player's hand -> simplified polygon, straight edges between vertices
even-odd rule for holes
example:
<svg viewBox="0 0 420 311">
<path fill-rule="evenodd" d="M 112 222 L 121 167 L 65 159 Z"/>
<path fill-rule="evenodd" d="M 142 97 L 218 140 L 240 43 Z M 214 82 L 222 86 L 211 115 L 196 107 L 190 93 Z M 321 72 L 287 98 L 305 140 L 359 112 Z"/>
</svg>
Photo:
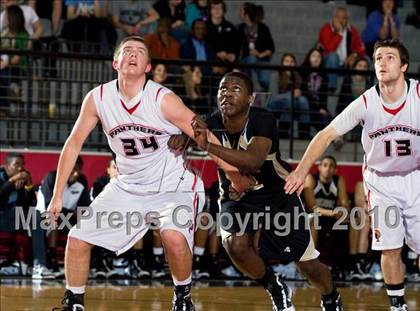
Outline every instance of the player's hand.
<svg viewBox="0 0 420 311">
<path fill-rule="evenodd" d="M 208 130 L 207 125 L 197 114 L 193 119 L 191 123 L 192 128 L 194 132 L 194 139 L 198 146 L 200 148 L 203 150 L 207 151 L 207 150 L 209 143 L 207 137 L 207 132 Z"/>
<path fill-rule="evenodd" d="M 186 149 L 189 139 L 189 137 L 183 134 L 178 134 L 180 135 L 172 135 L 169 140 L 168 143 L 168 147 L 173 151 L 178 152 L 182 152 Z"/>
<path fill-rule="evenodd" d="M 286 194 L 292 194 L 296 191 L 299 196 L 303 190 L 305 182 L 306 174 L 304 174 L 298 171 L 292 171 L 286 178 L 286 183 L 284 187 Z"/>
<path fill-rule="evenodd" d="M 59 217 L 59 215 L 63 207 L 63 202 L 62 198 L 59 198 L 55 196 L 53 196 L 51 201 L 48 207 L 47 211 L 51 214 L 52 218 L 51 220 L 55 223 L 56 223 Z"/>
<path fill-rule="evenodd" d="M 239 194 L 242 194 L 250 190 L 255 187 L 258 183 L 256 179 L 251 175 L 247 175 L 241 174 L 238 177 L 231 180 L 231 186 L 232 190 L 233 190 Z"/>
</svg>

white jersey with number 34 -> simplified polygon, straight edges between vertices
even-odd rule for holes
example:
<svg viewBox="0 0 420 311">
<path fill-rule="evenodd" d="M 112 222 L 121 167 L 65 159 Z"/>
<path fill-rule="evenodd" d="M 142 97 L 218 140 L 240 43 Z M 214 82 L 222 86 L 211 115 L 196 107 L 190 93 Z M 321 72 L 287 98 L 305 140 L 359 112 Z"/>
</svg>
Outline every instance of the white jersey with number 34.
<svg viewBox="0 0 420 311">
<path fill-rule="evenodd" d="M 362 142 L 365 153 L 365 163 L 367 167 L 381 173 L 402 173 L 411 171 L 420 168 L 420 85 L 418 81 L 410 79 L 406 83 L 406 92 L 400 100 L 390 105 L 385 103 L 380 95 L 379 86 L 375 86 L 369 89 L 361 96 L 350 104 L 342 113 L 333 120 L 332 124 L 340 136 L 352 129 L 359 123 L 363 124 Z"/>
<path fill-rule="evenodd" d="M 185 170 L 184 159 L 180 156 L 176 157 L 173 153 L 168 150 L 168 141 L 171 135 L 179 134 L 180 130 L 174 125 L 165 119 L 161 111 L 161 104 L 163 97 L 172 91 L 148 79 L 143 89 L 128 103 L 120 96 L 117 79 L 97 87 L 92 92 L 97 112 L 102 124 L 103 130 L 107 137 L 111 149 L 116 155 L 116 163 L 120 174 L 117 178 L 127 185 L 136 185 L 145 190 L 155 189 L 168 190 L 167 184 L 173 185 L 180 181 Z"/>
</svg>

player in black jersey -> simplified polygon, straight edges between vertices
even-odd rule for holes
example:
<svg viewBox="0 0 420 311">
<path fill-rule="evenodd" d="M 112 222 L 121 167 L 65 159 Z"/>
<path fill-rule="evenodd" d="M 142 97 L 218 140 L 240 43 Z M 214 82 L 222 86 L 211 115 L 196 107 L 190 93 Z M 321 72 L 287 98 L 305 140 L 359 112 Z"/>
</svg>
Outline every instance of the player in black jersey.
<svg viewBox="0 0 420 311">
<path fill-rule="evenodd" d="M 349 231 L 341 229 L 334 230 L 334 225 L 338 224 L 342 224 L 348 220 L 342 218 L 344 212 L 336 207 L 342 207 L 346 208 L 349 215 L 349 199 L 346 190 L 346 184 L 344 178 L 336 174 L 337 163 L 335 158 L 327 155 L 320 160 L 317 173 L 313 175 L 308 175 L 305 182 L 304 194 L 307 210 L 316 214 L 317 226 L 320 230 L 312 230 L 312 236 L 314 240 L 314 244 L 321 253 L 322 260 L 331 264 L 338 277 L 344 277 L 345 264 L 348 259 L 349 247 Z"/>
<path fill-rule="evenodd" d="M 195 139 L 200 148 L 238 168 L 241 173 L 253 178 L 255 183 L 244 193 L 237 193 L 225 173 L 219 169 L 219 179 L 221 186 L 221 219 L 223 244 L 238 269 L 264 286 L 273 301 L 273 310 L 295 310 L 291 301 L 291 291 L 266 262 L 270 259 L 294 260 L 302 273 L 306 276 L 310 283 L 319 289 L 322 295 L 321 310 L 342 310 L 341 298 L 333 285 L 331 275 L 327 267 L 319 262 L 317 258 L 319 254 L 315 249 L 309 230 L 305 225 L 305 217 L 298 217 L 298 214 L 305 214 L 300 199 L 296 194 L 286 195 L 283 189 L 285 182 L 284 180 L 291 170 L 288 164 L 280 158 L 279 143 L 275 116 L 265 110 L 251 107 L 253 87 L 251 79 L 240 73 L 232 72 L 225 75 L 220 82 L 218 93 L 219 111 L 210 116 L 205 122 L 198 117 L 193 120 L 192 125 L 195 132 Z M 258 251 L 254 248 L 253 238 L 260 227 L 261 235 Z M 256 217 L 260 212 L 260 218 Z"/>
</svg>

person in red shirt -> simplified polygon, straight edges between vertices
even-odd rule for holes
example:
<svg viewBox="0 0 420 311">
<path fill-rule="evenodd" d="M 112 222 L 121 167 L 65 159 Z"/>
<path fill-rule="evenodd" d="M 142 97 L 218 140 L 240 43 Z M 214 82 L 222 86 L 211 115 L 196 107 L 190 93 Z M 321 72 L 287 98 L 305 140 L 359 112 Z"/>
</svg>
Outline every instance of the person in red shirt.
<svg viewBox="0 0 420 311">
<path fill-rule="evenodd" d="M 361 57 L 365 55 L 365 48 L 362 42 L 358 30 L 348 22 L 349 18 L 347 9 L 344 7 L 337 7 L 334 11 L 332 20 L 322 26 L 319 33 L 319 46 L 323 49 L 325 64 L 326 68 L 337 68 L 342 67 L 351 68 L 353 63 L 357 57 Z M 337 87 L 337 75 L 330 74 L 328 78 L 329 80 L 329 89 L 335 91 Z"/>
</svg>

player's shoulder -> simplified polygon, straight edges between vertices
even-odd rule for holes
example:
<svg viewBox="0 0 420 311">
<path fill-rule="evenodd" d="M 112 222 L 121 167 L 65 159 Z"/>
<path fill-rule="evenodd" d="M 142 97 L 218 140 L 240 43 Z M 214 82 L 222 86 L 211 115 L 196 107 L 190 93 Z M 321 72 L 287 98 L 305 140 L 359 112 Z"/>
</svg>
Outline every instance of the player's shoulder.
<svg viewBox="0 0 420 311">
<path fill-rule="evenodd" d="M 249 122 L 252 123 L 256 123 L 254 122 L 261 123 L 267 123 L 274 122 L 276 119 L 275 115 L 267 110 L 262 108 L 256 107 L 251 107 L 250 109 L 249 118 Z"/>
<path fill-rule="evenodd" d="M 420 81 L 413 79 L 408 79 L 409 91 L 409 92 L 413 92 L 415 96 L 417 96 L 418 99 L 420 99 Z"/>
</svg>

